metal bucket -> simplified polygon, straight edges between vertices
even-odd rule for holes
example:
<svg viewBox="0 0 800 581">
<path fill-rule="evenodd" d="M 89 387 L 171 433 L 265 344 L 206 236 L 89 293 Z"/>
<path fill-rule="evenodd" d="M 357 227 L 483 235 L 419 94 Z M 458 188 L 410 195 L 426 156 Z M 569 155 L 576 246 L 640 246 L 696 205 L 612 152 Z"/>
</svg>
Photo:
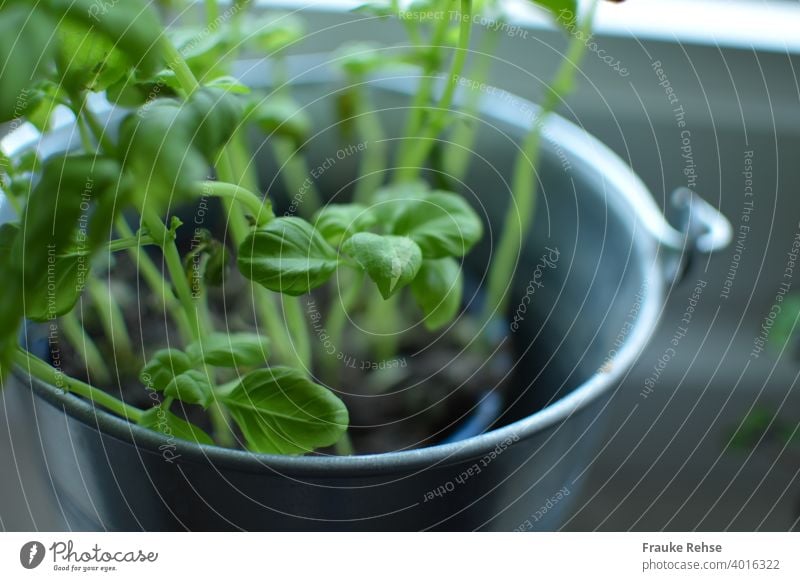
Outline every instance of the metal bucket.
<svg viewBox="0 0 800 581">
<path fill-rule="evenodd" d="M 691 255 L 724 247 L 730 237 L 729 225 L 712 207 L 683 189 L 676 194 L 676 229 L 666 221 L 644 185 L 616 155 L 575 125 L 555 116 L 546 123 L 537 221 L 523 247 L 512 288 L 507 338 L 514 346 L 514 385 L 492 430 L 463 440 L 411 451 L 352 457 L 278 457 L 178 442 L 172 460 L 163 457 L 163 437 L 128 423 L 16 370 L 17 393 L 30 406 L 48 475 L 61 508 L 72 530 L 228 530 L 550 530 L 558 527 L 576 497 L 580 479 L 602 435 L 599 414 L 621 376 L 627 372 L 655 329 L 668 286 L 681 276 Z M 519 141 L 534 120 L 520 111 L 536 111 L 535 105 L 488 94 L 481 104 L 479 137 L 464 191 L 487 218 L 487 241 L 472 254 L 467 269 L 475 280 L 483 278 L 508 200 L 508 179 Z M 331 102 L 343 84 L 319 56 L 292 59 L 293 95 L 307 106 L 321 131 L 305 146 L 312 166 L 343 146 Z M 400 73 L 370 80 L 376 104 L 389 128 L 400 126 L 415 81 Z M 325 173 L 319 184 L 324 191 L 336 191 L 355 177 L 355 158 L 347 158 Z M 38 145 L 46 153 L 70 148 L 74 129 L 65 125 Z M 269 77 L 265 63 L 245 61 L 239 69 L 245 83 L 257 86 Z M 557 265 L 535 279 L 536 266 L 549 251 L 558 251 Z M 32 147 L 16 134 L 12 149 Z M 266 157 L 259 162 L 268 176 L 274 171 Z"/>
</svg>

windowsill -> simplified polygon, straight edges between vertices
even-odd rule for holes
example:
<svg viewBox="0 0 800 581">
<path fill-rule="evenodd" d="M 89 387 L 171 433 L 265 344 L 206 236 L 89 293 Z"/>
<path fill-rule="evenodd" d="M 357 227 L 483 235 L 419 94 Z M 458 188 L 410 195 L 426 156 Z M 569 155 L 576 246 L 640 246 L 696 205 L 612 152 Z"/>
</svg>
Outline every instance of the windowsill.
<svg viewBox="0 0 800 581">
<path fill-rule="evenodd" d="M 765 0 L 634 0 L 621 4 L 600 3 L 596 20 L 595 33 L 604 36 L 634 36 L 640 39 L 759 50 L 763 51 L 800 53 L 800 3 Z M 325 11 L 337 11 L 354 8 L 364 4 L 363 0 L 260 0 L 259 4 L 266 6 Z M 514 23 L 533 28 L 551 27 L 550 21 L 525 0 L 507 0 Z"/>
</svg>

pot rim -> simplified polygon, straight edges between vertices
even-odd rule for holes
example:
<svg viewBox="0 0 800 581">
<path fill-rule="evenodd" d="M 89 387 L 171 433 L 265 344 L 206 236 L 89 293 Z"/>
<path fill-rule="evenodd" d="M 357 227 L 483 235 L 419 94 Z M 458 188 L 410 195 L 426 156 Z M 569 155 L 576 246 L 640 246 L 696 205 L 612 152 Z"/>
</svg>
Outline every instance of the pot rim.
<svg viewBox="0 0 800 581">
<path fill-rule="evenodd" d="M 601 184 L 609 204 L 619 212 L 633 212 L 637 223 L 645 224 L 644 228 L 632 227 L 630 235 L 635 259 L 644 275 L 640 315 L 616 355 L 610 369 L 600 370 L 564 397 L 524 418 L 507 425 L 461 441 L 412 450 L 353 456 L 285 456 L 250 452 L 175 440 L 176 450 L 181 462 L 208 463 L 245 471 L 274 471 L 288 474 L 318 476 L 327 478 L 413 470 L 455 463 L 485 455 L 502 443 L 522 441 L 565 421 L 610 389 L 630 368 L 656 328 L 664 298 L 667 282 L 659 241 L 674 249 L 684 248 L 684 237 L 667 224 L 646 186 L 627 164 L 601 142 L 580 127 L 553 113 L 544 124 L 543 143 L 549 148 L 555 144 L 569 156 L 574 171 L 582 173 Z M 20 381 L 31 386 L 36 395 L 91 427 L 138 448 L 140 453 L 160 454 L 158 446 L 163 445 L 164 436 L 129 422 L 60 389 L 30 376 L 18 366 L 12 371 Z M 329 68 L 331 55 L 300 55 L 289 58 L 291 71 L 302 71 L 289 82 L 296 85 L 329 83 L 340 78 Z M 499 96 L 490 93 L 484 98 L 480 110 L 481 116 L 507 123 L 524 131 L 532 126 L 533 119 L 524 120 Z M 407 94 L 412 92 L 410 75 L 397 76 L 390 73 L 370 80 L 379 88 Z M 0 142 L 8 153 L 12 154 L 33 146 L 39 140 L 29 131 L 7 136 Z M 261 81 L 266 64 L 260 59 L 240 62 L 244 82 L 250 76 Z M 538 106 L 516 96 L 517 103 L 538 111 Z M 54 129 L 69 125 L 72 121 L 57 122 Z"/>
</svg>

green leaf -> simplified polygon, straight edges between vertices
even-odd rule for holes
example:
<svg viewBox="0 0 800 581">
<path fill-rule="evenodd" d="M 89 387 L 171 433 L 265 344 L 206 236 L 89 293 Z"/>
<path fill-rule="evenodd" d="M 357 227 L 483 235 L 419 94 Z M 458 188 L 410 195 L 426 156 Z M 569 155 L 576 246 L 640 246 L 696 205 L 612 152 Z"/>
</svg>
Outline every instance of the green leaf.
<svg viewBox="0 0 800 581">
<path fill-rule="evenodd" d="M 436 191 L 420 198 L 403 203 L 396 215 L 392 230 L 393 235 L 406 235 L 418 244 L 426 258 L 440 258 L 450 256 L 464 256 L 482 236 L 483 228 L 480 218 L 466 201 L 457 194 Z"/>
<path fill-rule="evenodd" d="M 164 349 L 158 351 L 152 355 L 141 371 L 140 376 L 140 381 L 145 385 L 158 391 L 163 391 L 172 381 L 177 376 L 187 372 L 193 369 L 193 365 L 191 360 L 187 354 L 177 349 Z"/>
<path fill-rule="evenodd" d="M 298 370 L 286 367 L 275 367 L 270 369 L 258 370 L 246 375 L 231 393 L 222 397 L 223 402 L 242 431 L 250 450 L 264 453 L 287 454 L 301 454 L 336 443 L 346 430 L 349 420 L 347 409 L 338 397 L 324 387 L 313 382 Z"/>
<path fill-rule="evenodd" d="M 263 13 L 244 20 L 244 24 L 241 39 L 245 46 L 257 48 L 260 52 L 270 56 L 302 40 L 305 35 L 305 28 L 302 20 L 292 14 Z"/>
<path fill-rule="evenodd" d="M 193 199 L 194 184 L 206 177 L 208 164 L 199 151 L 192 147 L 192 139 L 197 130 L 197 117 L 188 105 L 172 99 L 158 99 L 149 102 L 123 120 L 120 130 L 120 152 L 126 171 L 131 172 L 146 191 L 145 202 L 161 209 L 182 199 Z"/>
<path fill-rule="evenodd" d="M 282 217 L 270 221 L 265 227 L 250 234 L 239 247 L 238 266 L 243 275 L 270 290 L 294 296 L 300 296 L 325 283 L 336 269 L 340 262 L 335 249 L 305 220 L 295 217 Z"/>
<path fill-rule="evenodd" d="M 791 350 L 792 346 L 790 343 L 800 332 L 800 323 L 796 323 L 800 317 L 800 295 L 796 294 L 788 295 L 783 302 L 780 313 L 775 319 L 769 339 L 772 346 L 778 351 L 786 348 Z"/>
<path fill-rule="evenodd" d="M 16 347 L 18 339 L 17 332 L 23 317 L 22 308 L 22 298 L 21 277 L 19 273 L 19 267 L 14 250 L 19 230 L 17 224 L 5 223 L 0 228 L 0 269 L 4 274 L 4 282 L 0 287 L 0 378 L 4 377 L 4 372 L 8 370 L 9 356 Z"/>
<path fill-rule="evenodd" d="M 528 0 L 532 3 L 554 14 L 559 17 L 558 21 L 563 24 L 563 23 L 576 17 L 578 12 L 578 4 L 577 0 Z"/>
<path fill-rule="evenodd" d="M 178 93 L 177 89 L 159 77 L 154 80 L 141 81 L 135 71 L 131 70 L 126 74 L 106 89 L 106 97 L 113 103 L 129 108 L 134 108 L 159 98 L 175 97 Z M 175 74 L 170 71 L 171 78 L 175 78 Z"/>
<path fill-rule="evenodd" d="M 296 147 L 301 146 L 306 140 L 311 131 L 312 123 L 307 113 L 294 101 L 288 97 L 275 95 L 252 103 L 244 119 L 254 121 L 266 134 L 282 136 L 291 140 Z"/>
<path fill-rule="evenodd" d="M 231 45 L 230 29 L 223 24 L 212 30 L 205 27 L 185 27 L 175 28 L 169 31 L 169 37 L 196 77 L 201 79 L 207 75 L 217 73 L 222 70 L 224 63 L 220 57 L 226 53 Z"/>
<path fill-rule="evenodd" d="M 362 77 L 371 73 L 382 66 L 386 66 L 389 54 L 388 51 L 380 51 L 380 45 L 375 43 L 363 42 L 351 42 L 340 47 L 334 54 L 334 62 L 349 75 L 356 77 Z"/>
<path fill-rule="evenodd" d="M 212 89 L 218 89 L 226 92 L 238 94 L 249 94 L 252 89 L 243 83 L 236 78 L 231 76 L 222 76 L 209 81 L 205 86 Z"/>
<path fill-rule="evenodd" d="M 87 258 L 74 256 L 62 257 L 53 255 L 47 259 L 45 278 L 32 285 L 26 284 L 24 290 L 24 306 L 25 316 L 29 319 L 36 322 L 45 322 L 70 312 L 78 301 L 82 293 L 89 266 Z"/>
<path fill-rule="evenodd" d="M 20 272 L 20 267 L 14 249 L 17 242 L 19 228 L 16 224 L 6 223 L 0 226 L 0 270 L 4 276 L 4 282 L 0 286 L 0 380 L 4 379 L 12 364 L 11 359 L 19 343 L 18 331 L 23 318 L 22 301 L 22 278 Z"/>
<path fill-rule="evenodd" d="M 343 244 L 342 250 L 354 259 L 376 284 L 382 296 L 387 299 L 415 278 L 420 268 L 422 261 L 422 253 L 418 245 L 407 237 L 395 236 L 383 236 L 366 232 L 362 232 L 354 235 Z"/>
<path fill-rule="evenodd" d="M 396 15 L 398 11 L 395 5 L 397 3 L 390 0 L 373 0 L 354 8 L 353 12 L 384 18 Z"/>
<path fill-rule="evenodd" d="M 252 333 L 238 333 L 232 334 L 214 333 L 198 342 L 193 343 L 187 348 L 187 352 L 192 358 L 201 359 L 208 364 L 218 367 L 249 367 L 263 365 L 269 357 L 269 341 L 267 337 Z"/>
<path fill-rule="evenodd" d="M 414 202 L 419 199 L 429 195 L 430 191 L 428 184 L 422 181 L 414 181 L 410 182 L 403 182 L 379 189 L 375 194 L 374 199 L 375 203 L 371 209 L 381 224 L 391 228 L 407 205 Z"/>
<path fill-rule="evenodd" d="M 60 23 L 58 29 L 59 51 L 59 66 L 62 83 L 76 91 L 88 90 L 95 91 L 103 91 L 126 75 L 129 67 L 125 57 L 112 43 L 107 37 L 98 35 L 95 31 L 81 24 L 68 20 Z"/>
<path fill-rule="evenodd" d="M 365 206 L 358 204 L 329 204 L 318 210 L 313 219 L 314 228 L 320 232 L 324 238 L 337 247 L 344 240 L 348 238 L 354 233 L 366 231 L 376 223 L 376 218 Z"/>
<path fill-rule="evenodd" d="M 89 251 L 93 251 L 91 232 L 88 245 L 81 237 L 80 225 L 89 219 L 93 203 L 86 207 L 87 201 L 102 200 L 115 193 L 119 179 L 119 166 L 114 160 L 98 156 L 84 155 L 58 155 L 44 161 L 40 178 L 29 198 L 21 217 L 20 232 L 16 239 L 13 253 L 19 260 L 27 306 L 26 315 L 40 320 L 45 310 L 53 314 L 63 314 L 76 302 L 81 289 L 77 282 L 82 258 L 73 257 L 75 246 L 87 246 Z"/>
<path fill-rule="evenodd" d="M 425 315 L 424 323 L 427 329 L 434 331 L 438 330 L 450 323 L 457 315 L 461 307 L 463 288 L 463 280 L 461 266 L 454 258 L 444 258 L 439 260 L 424 260 L 417 276 L 411 283 L 411 290 L 416 302 Z"/>
<path fill-rule="evenodd" d="M 174 377 L 167 385 L 164 390 L 164 395 L 168 397 L 172 397 L 189 404 L 197 404 L 207 408 L 213 400 L 213 393 L 211 384 L 207 375 L 203 372 L 195 369 L 191 369 Z"/>
<path fill-rule="evenodd" d="M 51 38 L 55 28 L 55 21 L 32 4 L 19 4 L 3 5 L 0 9 L 0 88 L 0 122 L 7 121 L 25 115 L 32 101 L 33 94 L 31 87 L 46 64 L 52 48 Z"/>
<path fill-rule="evenodd" d="M 152 73 L 161 68 L 161 54 L 160 46 L 163 29 L 156 13 L 149 5 L 150 0 L 126 0 L 114 3 L 94 0 L 42 0 L 43 7 L 59 22 L 64 18 L 80 23 L 94 32 L 104 35 L 114 47 L 125 54 L 129 62 L 146 73 Z"/>
<path fill-rule="evenodd" d="M 187 114 L 192 115 L 192 144 L 206 156 L 207 161 L 212 162 L 221 147 L 227 143 L 237 129 L 244 113 L 244 109 L 237 95 L 219 88 L 203 87 L 193 93 L 188 102 L 189 107 Z"/>
<path fill-rule="evenodd" d="M 51 120 L 59 104 L 56 95 L 40 94 L 33 105 L 27 110 L 26 115 L 28 121 L 42 133 L 49 131 L 51 126 Z"/>
<path fill-rule="evenodd" d="M 210 445 L 214 444 L 213 439 L 201 429 L 193 424 L 160 407 L 154 407 L 144 413 L 138 423 L 142 427 L 150 429 L 168 438 L 173 437 L 183 440 L 199 444 Z"/>
</svg>

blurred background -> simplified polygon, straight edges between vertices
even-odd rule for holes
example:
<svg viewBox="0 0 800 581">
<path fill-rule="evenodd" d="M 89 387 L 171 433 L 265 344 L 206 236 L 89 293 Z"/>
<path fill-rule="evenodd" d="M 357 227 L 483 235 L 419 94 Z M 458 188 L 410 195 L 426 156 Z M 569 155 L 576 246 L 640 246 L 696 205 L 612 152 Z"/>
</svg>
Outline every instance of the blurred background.
<svg viewBox="0 0 800 581">
<path fill-rule="evenodd" d="M 800 361 L 796 342 L 774 341 L 755 357 L 754 344 L 773 305 L 795 236 L 800 232 L 800 84 L 796 65 L 800 63 L 800 0 L 629 0 L 623 4 L 604 4 L 598 14 L 593 49 L 586 55 L 578 88 L 560 113 L 598 137 L 634 168 L 663 207 L 673 189 L 688 185 L 723 212 L 734 227 L 734 242 L 727 250 L 694 265 L 686 284 L 673 287 L 656 336 L 604 410 L 610 430 L 576 483 L 580 498 L 576 511 L 563 526 L 568 530 L 796 530 L 800 516 Z M 47 477 L 32 463 L 37 443 L 24 437 L 14 401 L 4 401 L 0 415 L 0 530 L 60 529 L 66 527 L 48 493 Z M 536 102 L 544 79 L 549 79 L 565 46 L 565 36 L 521 1 L 509 1 L 509 15 L 520 31 L 500 35 L 490 83 Z M 396 22 L 352 24 L 362 16 L 340 11 L 358 4 L 349 1 L 297 2 L 263 2 L 289 11 L 302 7 L 309 33 L 304 52 L 330 51 L 352 37 L 392 44 L 405 38 Z M 685 313 L 697 280 L 707 283 L 685 336 L 669 361 L 660 363 Z M 798 315 L 787 306 L 783 314 L 791 332 Z M 684 129 L 691 132 L 691 160 L 683 149 Z M 793 290 L 800 291 L 800 272 Z"/>
</svg>

